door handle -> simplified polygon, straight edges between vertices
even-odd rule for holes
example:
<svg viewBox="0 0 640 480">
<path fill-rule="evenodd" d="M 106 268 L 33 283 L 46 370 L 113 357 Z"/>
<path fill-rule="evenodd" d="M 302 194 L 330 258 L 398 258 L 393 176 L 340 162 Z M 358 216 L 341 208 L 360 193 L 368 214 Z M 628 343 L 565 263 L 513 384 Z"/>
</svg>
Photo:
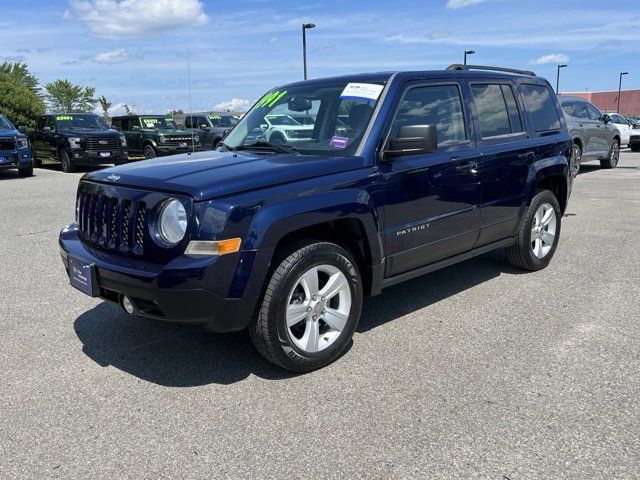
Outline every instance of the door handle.
<svg viewBox="0 0 640 480">
<path fill-rule="evenodd" d="M 478 165 L 475 161 L 470 161 L 456 166 L 455 169 L 459 174 L 470 175 L 474 175 L 478 173 Z"/>
<path fill-rule="evenodd" d="M 535 157 L 535 153 L 531 151 L 529 152 L 527 152 L 520 154 L 517 155 L 517 159 L 523 161 L 533 160 Z"/>
</svg>

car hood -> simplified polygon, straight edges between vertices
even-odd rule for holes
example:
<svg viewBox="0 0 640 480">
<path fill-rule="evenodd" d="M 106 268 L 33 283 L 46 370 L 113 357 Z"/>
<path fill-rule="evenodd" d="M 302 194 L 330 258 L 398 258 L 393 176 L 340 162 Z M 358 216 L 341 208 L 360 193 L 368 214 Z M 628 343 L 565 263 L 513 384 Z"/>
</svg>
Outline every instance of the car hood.
<svg viewBox="0 0 640 480">
<path fill-rule="evenodd" d="M 94 136 L 117 135 L 120 133 L 113 129 L 97 130 L 93 130 L 71 129 L 69 130 L 60 130 L 59 133 L 68 136 L 77 136 L 81 137 Z"/>
<path fill-rule="evenodd" d="M 8 136 L 25 137 L 26 135 L 16 130 L 0 130 L 0 136 Z"/>
<path fill-rule="evenodd" d="M 229 152 L 211 151 L 164 157 L 130 163 L 85 174 L 82 180 L 161 191 L 187 194 L 200 201 L 236 193 L 352 170 L 364 167 L 363 157 L 343 157 L 309 156 L 290 154 L 267 154 L 244 151 L 240 152 Z"/>
</svg>

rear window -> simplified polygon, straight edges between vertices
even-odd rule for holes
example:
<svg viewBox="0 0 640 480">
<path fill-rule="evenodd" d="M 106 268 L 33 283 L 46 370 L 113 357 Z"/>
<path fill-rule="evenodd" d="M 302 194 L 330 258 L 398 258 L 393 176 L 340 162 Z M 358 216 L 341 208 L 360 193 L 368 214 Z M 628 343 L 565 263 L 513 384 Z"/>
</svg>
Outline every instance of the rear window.
<svg viewBox="0 0 640 480">
<path fill-rule="evenodd" d="M 554 102 L 548 87 L 539 85 L 527 84 L 522 84 L 521 88 L 526 106 L 530 114 L 535 132 L 542 132 L 552 130 L 556 130 L 560 128 L 560 119 Z"/>
<path fill-rule="evenodd" d="M 522 126 L 517 107 L 511 88 L 507 85 L 491 84 L 484 85 L 472 85 L 472 91 L 478 114 L 482 137 L 487 138 L 522 132 Z"/>
</svg>

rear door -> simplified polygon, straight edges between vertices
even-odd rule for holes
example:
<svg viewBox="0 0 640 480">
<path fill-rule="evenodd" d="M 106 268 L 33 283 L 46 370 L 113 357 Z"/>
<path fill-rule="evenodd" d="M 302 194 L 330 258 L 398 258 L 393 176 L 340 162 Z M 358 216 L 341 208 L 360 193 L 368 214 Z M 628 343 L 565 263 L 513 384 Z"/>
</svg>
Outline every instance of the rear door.
<svg viewBox="0 0 640 480">
<path fill-rule="evenodd" d="M 609 143 L 610 135 L 612 127 L 610 124 L 605 124 L 602 119 L 603 115 L 596 107 L 587 102 L 586 107 L 588 116 L 591 123 L 591 127 L 593 132 L 591 141 L 596 145 L 596 152 L 598 156 L 605 156 L 608 152 L 610 146 Z"/>
<path fill-rule="evenodd" d="M 123 129 L 126 129 L 126 136 L 129 150 L 138 153 L 142 153 L 143 149 L 142 140 L 141 124 L 139 118 L 140 117 L 129 117 L 123 121 Z M 134 127 L 139 127 L 135 130 Z"/>
<path fill-rule="evenodd" d="M 384 239 L 387 256 L 385 271 L 387 277 L 403 273 L 469 250 L 473 247 L 478 235 L 479 219 L 477 208 L 480 201 L 480 177 L 477 164 L 478 152 L 472 139 L 471 117 L 462 99 L 463 85 L 454 80 L 446 82 L 414 82 L 406 84 L 399 99 L 399 105 L 390 127 L 389 137 L 395 136 L 400 127 L 410 125 L 436 125 L 438 130 L 438 149 L 435 153 L 399 156 L 388 162 L 381 163 L 379 168 L 384 180 L 385 201 L 384 206 Z"/>
<path fill-rule="evenodd" d="M 522 115 L 523 108 L 516 95 L 516 84 L 507 79 L 500 79 L 471 81 L 470 86 L 474 116 L 476 140 L 480 154 L 480 170 L 482 174 L 482 195 L 480 207 L 480 233 L 477 246 L 483 245 L 514 236 L 520 219 L 520 213 L 529 169 L 536 157 L 536 147 L 526 130 Z"/>
</svg>

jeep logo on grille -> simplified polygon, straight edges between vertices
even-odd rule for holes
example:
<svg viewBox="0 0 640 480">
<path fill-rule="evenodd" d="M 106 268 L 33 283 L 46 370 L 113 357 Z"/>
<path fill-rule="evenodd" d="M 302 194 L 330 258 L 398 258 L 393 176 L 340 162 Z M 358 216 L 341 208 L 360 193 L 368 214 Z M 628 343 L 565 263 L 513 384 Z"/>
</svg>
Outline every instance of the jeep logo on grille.
<svg viewBox="0 0 640 480">
<path fill-rule="evenodd" d="M 113 174 L 111 174 L 111 175 L 107 177 L 107 180 L 115 182 L 119 181 L 119 180 L 121 177 L 117 175 Z"/>
<path fill-rule="evenodd" d="M 100 140 L 99 143 L 99 144 L 103 145 L 107 145 L 109 143 L 108 141 L 103 139 L 104 140 Z"/>
</svg>

